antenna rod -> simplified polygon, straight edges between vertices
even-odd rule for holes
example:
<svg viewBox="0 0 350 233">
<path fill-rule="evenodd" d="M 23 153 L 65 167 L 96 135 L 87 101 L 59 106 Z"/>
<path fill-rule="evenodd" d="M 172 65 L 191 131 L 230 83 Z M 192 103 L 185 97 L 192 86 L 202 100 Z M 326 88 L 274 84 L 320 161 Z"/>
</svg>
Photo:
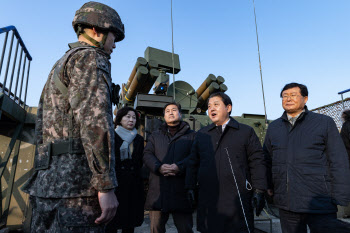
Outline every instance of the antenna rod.
<svg viewBox="0 0 350 233">
<path fill-rule="evenodd" d="M 174 48 L 173 33 L 173 21 L 172 6 L 172 0 L 171 1 L 171 22 L 172 38 L 172 58 L 173 74 L 173 99 L 175 103 L 175 78 L 174 63 Z"/>
<path fill-rule="evenodd" d="M 263 98 L 264 107 L 265 115 L 265 124 L 268 125 L 267 118 L 266 108 L 264 92 L 263 81 L 262 73 L 261 62 L 259 46 L 258 34 L 257 23 L 256 17 L 255 4 L 254 0 L 253 1 L 254 10 L 255 24 L 256 29 L 257 45 L 258 49 L 259 65 L 261 81 L 262 90 Z"/>
</svg>

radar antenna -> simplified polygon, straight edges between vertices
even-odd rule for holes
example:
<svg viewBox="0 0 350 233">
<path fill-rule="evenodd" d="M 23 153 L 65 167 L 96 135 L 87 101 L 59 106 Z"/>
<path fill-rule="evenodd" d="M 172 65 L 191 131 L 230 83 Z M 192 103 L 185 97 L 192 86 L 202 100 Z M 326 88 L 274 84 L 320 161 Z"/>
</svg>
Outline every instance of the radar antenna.
<svg viewBox="0 0 350 233">
<path fill-rule="evenodd" d="M 260 75 L 261 79 L 261 83 L 263 98 L 264 107 L 265 117 L 265 122 L 266 126 L 268 125 L 267 118 L 266 108 L 264 92 L 263 80 L 262 73 L 261 63 L 260 52 L 259 45 L 258 32 L 257 25 L 256 14 L 255 5 L 255 1 L 253 0 L 254 11 L 255 23 L 256 32 L 257 44 L 258 51 L 259 63 Z"/>
<path fill-rule="evenodd" d="M 175 103 L 175 75 L 174 60 L 174 48 L 173 33 L 173 21 L 172 6 L 173 4 L 172 3 L 173 1 L 171 0 L 171 23 L 172 39 L 172 63 L 173 73 L 172 71 L 173 77 L 173 99 Z"/>
</svg>

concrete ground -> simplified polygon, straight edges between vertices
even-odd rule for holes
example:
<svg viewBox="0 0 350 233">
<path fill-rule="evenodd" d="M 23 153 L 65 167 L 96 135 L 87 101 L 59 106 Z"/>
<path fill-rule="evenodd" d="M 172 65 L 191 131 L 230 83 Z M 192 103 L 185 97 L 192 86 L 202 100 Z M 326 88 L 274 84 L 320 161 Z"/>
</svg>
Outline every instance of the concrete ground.
<svg viewBox="0 0 350 233">
<path fill-rule="evenodd" d="M 262 212 L 261 216 L 255 218 L 255 229 L 254 233 L 282 233 L 279 219 L 270 214 L 278 214 L 278 209 L 269 206 L 269 214 Z M 342 207 L 338 206 L 338 218 L 343 221 L 350 223 L 350 205 L 347 207 Z M 145 212 L 145 219 L 143 224 L 135 229 L 135 233 L 146 233 L 150 232 L 150 222 L 148 212 Z M 175 226 L 171 214 L 166 225 L 166 233 L 178 233 Z M 7 228 L 3 228 L 5 229 L 0 229 L 0 233 L 19 232 L 24 232 L 22 231 L 11 231 Z M 194 223 L 193 232 L 198 233 L 196 230 L 196 213 L 194 213 L 193 216 Z M 121 233 L 120 229 L 118 232 Z M 332 232 L 335 233 L 337 232 Z"/>
<path fill-rule="evenodd" d="M 280 222 L 279 219 L 271 215 L 267 215 L 264 211 L 261 216 L 255 219 L 255 229 L 254 233 L 282 233 L 280 226 Z M 147 211 L 145 214 L 145 219 L 143 224 L 135 229 L 135 233 L 149 233 L 150 231 L 150 222 L 149 217 Z M 175 226 L 171 214 L 166 225 L 166 232 L 169 233 L 177 233 L 176 227 Z M 196 231 L 196 213 L 194 213 L 193 216 L 194 224 L 193 231 L 194 233 L 198 233 L 198 231 Z M 349 217 L 343 218 L 342 217 L 338 215 L 340 220 L 350 223 L 350 219 Z M 8 228 L 4 228 L 6 229 L 0 229 L 0 233 L 8 233 L 10 232 Z M 23 232 L 21 231 L 10 231 L 14 233 L 17 232 Z M 342 213 L 340 208 L 339 212 Z M 120 233 L 121 231 L 122 230 L 117 231 Z M 274 212 L 277 213 L 276 209 Z M 348 216 L 350 215 L 345 215 Z"/>
<path fill-rule="evenodd" d="M 255 219 L 255 228 L 256 228 L 254 233 L 282 233 L 279 219 L 271 215 L 267 215 L 267 214 L 263 212 L 261 216 Z M 135 233 L 143 233 L 150 232 L 150 221 L 148 217 L 148 214 L 146 212 L 145 216 L 145 220 L 142 226 L 139 227 L 135 229 Z M 172 218 L 171 215 L 166 225 L 166 232 L 169 233 L 177 233 L 176 226 L 175 228 L 174 223 Z M 193 231 L 194 233 L 198 233 L 198 231 L 196 231 L 196 215 L 195 213 L 193 217 L 194 219 L 194 226 Z M 345 221 L 350 223 L 350 218 L 345 218 L 347 219 L 342 218 L 341 220 Z"/>
<path fill-rule="evenodd" d="M 257 221 L 255 221 L 255 226 L 258 230 L 254 233 L 261 233 L 270 232 L 270 225 L 273 228 L 273 233 L 281 233 L 280 229 L 279 220 L 275 218 L 272 219 L 272 226 L 268 220 L 267 215 L 264 213 L 261 217 L 257 218 Z M 135 233 L 143 233 L 150 232 L 150 221 L 148 215 L 149 214 L 145 214 L 145 219 L 143 225 L 135 229 Z M 170 214 L 169 220 L 166 225 L 166 232 L 169 233 L 177 233 L 177 231 L 172 218 Z M 194 221 L 194 225 L 193 230 L 194 233 L 197 233 L 196 228 L 196 214 L 194 213 L 193 217 Z M 258 231 L 261 230 L 263 231 Z"/>
</svg>

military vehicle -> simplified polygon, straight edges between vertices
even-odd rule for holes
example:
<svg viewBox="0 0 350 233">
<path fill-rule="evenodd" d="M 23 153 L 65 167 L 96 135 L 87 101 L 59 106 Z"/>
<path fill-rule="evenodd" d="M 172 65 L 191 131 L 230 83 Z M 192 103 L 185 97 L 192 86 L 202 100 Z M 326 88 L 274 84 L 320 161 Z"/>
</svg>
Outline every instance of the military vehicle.
<svg viewBox="0 0 350 233">
<path fill-rule="evenodd" d="M 177 74 L 181 71 L 179 55 L 147 46 L 144 52 L 144 57 L 138 57 L 132 70 L 128 80 L 122 84 L 121 91 L 118 103 L 114 113 L 123 106 L 131 106 L 140 112 L 141 118 L 141 126 L 138 132 L 147 139 L 147 135 L 159 127 L 162 122 L 163 108 L 167 103 L 174 102 L 181 104 L 183 120 L 189 123 L 192 129 L 197 130 L 212 123 L 206 113 L 207 109 L 207 101 L 210 95 L 215 92 L 224 92 L 228 90 L 224 77 L 210 74 L 206 77 L 203 77 L 203 81 L 199 87 L 195 89 L 188 83 L 184 81 L 178 81 L 172 82 L 169 86 L 169 74 Z M 249 114 L 242 114 L 242 116 L 234 117 L 239 122 L 252 126 L 262 142 L 263 142 L 266 129 L 265 119 L 265 115 Z M 148 94 L 153 88 L 153 94 Z"/>
<path fill-rule="evenodd" d="M 21 187 L 33 172 L 33 167 L 35 151 L 34 136 L 36 113 L 37 108 L 26 106 L 27 90 L 29 79 L 31 57 L 15 26 L 0 28 L 0 35 L 5 37 L 0 60 L 0 155 L 1 162 L 0 167 L 1 200 L 0 205 L 0 229 L 21 230 L 25 232 L 29 230 L 31 215 L 31 211 L 29 203 L 29 196 L 21 191 Z M 210 94 L 219 91 L 225 92 L 228 88 L 223 77 L 210 74 L 203 78 L 203 82 L 196 90 L 186 81 L 176 81 L 169 84 L 169 74 L 177 74 L 181 71 L 179 55 L 149 47 L 144 51 L 144 57 L 137 58 L 128 80 L 121 85 L 121 91 L 116 110 L 124 106 L 133 106 L 141 114 L 141 126 L 138 131 L 147 141 L 147 136 L 162 123 L 162 109 L 165 104 L 174 101 L 181 104 L 183 120 L 188 122 L 193 130 L 197 130 L 211 123 L 206 111 L 206 103 Z M 234 119 L 253 127 L 262 142 L 264 137 L 266 127 L 263 115 L 245 114 Z M 118 92 L 117 85 L 114 91 Z M 153 94 L 148 94 L 153 89 Z"/>
</svg>

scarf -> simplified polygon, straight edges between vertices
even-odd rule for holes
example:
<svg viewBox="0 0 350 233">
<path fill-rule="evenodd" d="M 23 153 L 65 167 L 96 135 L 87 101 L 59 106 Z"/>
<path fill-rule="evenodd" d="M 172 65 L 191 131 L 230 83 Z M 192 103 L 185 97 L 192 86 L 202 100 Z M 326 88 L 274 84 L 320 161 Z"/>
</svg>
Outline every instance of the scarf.
<svg viewBox="0 0 350 233">
<path fill-rule="evenodd" d="M 119 125 L 118 125 L 115 131 L 116 131 L 117 134 L 122 138 L 123 142 L 120 148 L 120 157 L 121 161 L 125 160 L 126 159 L 131 159 L 130 150 L 129 151 L 129 146 L 133 141 L 137 134 L 137 131 L 134 127 L 134 129 L 130 131 Z"/>
</svg>

